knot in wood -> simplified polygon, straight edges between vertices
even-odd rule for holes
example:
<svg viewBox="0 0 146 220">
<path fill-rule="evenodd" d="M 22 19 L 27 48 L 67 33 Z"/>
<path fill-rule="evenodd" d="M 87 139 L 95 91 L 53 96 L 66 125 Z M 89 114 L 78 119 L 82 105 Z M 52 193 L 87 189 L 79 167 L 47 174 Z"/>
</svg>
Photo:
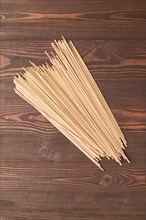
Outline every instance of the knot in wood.
<svg viewBox="0 0 146 220">
<path fill-rule="evenodd" d="M 105 175 L 103 176 L 102 177 L 100 183 L 101 185 L 106 186 L 110 185 L 112 182 L 112 176 L 110 175 Z"/>
</svg>

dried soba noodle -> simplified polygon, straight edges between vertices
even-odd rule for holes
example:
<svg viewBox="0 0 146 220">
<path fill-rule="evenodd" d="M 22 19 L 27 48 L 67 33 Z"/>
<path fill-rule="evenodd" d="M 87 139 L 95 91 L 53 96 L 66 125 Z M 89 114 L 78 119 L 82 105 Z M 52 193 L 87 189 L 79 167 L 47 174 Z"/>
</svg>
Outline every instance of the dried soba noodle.
<svg viewBox="0 0 146 220">
<path fill-rule="evenodd" d="M 121 130 L 116 121 L 103 96 L 84 62 L 75 47 L 71 41 L 69 43 L 63 38 L 59 41 L 55 41 L 51 44 L 55 51 L 56 55 L 52 53 L 52 57 L 47 54 L 52 64 L 50 67 L 47 63 L 41 66 L 37 66 L 33 63 L 31 63 L 32 67 L 24 68 L 25 72 L 17 75 L 14 80 L 15 86 L 16 84 L 15 92 L 33 106 L 55 126 L 60 131 L 93 162 L 101 169 L 103 170 L 99 162 L 102 157 L 112 158 L 121 165 L 121 157 L 129 161 L 123 151 L 125 148 L 127 143 Z"/>
</svg>

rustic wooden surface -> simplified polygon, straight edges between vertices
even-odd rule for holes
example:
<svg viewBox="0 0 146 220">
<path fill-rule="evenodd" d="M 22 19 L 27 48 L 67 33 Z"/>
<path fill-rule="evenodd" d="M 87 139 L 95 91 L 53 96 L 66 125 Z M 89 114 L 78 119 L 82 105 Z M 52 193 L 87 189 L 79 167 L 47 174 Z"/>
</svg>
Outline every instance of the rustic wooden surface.
<svg viewBox="0 0 146 220">
<path fill-rule="evenodd" d="M 145 13 L 145 0 L 93 0 L 89 1 L 85 0 L 40 0 L 1 0 L 1 118 L 1 220 L 122 220 L 145 220 L 145 214 L 145 108 L 145 37 L 144 33 Z M 106 171 L 101 171 L 90 161 L 69 141 L 41 115 L 32 107 L 14 93 L 13 76 L 20 71 L 22 66 L 29 66 L 29 59 L 39 64 L 48 60 L 43 50 L 50 50 L 51 39 L 58 38 L 62 35 L 73 41 L 79 50 L 109 104 L 125 135 L 128 142 L 126 153 L 132 161 L 130 165 L 123 161 L 122 167 L 112 161 L 103 160 L 102 164 Z"/>
</svg>

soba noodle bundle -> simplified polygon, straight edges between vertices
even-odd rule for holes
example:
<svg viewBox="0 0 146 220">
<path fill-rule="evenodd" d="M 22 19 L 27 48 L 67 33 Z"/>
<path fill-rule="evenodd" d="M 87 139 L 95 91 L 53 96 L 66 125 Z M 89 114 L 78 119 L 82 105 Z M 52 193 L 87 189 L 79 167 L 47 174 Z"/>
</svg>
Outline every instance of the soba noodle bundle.
<svg viewBox="0 0 146 220">
<path fill-rule="evenodd" d="M 21 73 L 15 76 L 14 82 L 16 86 L 15 92 L 33 106 L 44 116 L 61 132 L 94 163 L 101 169 L 103 170 L 99 162 L 102 157 L 112 158 L 121 165 L 121 157 L 129 161 L 123 151 L 125 148 L 127 143 L 122 132 L 115 119 L 102 94 L 95 82 L 92 76 L 77 50 L 71 41 L 67 42 L 62 36 L 62 40 L 56 41 L 56 40 L 51 44 L 56 53 L 50 57 L 46 51 L 46 53 L 52 64 L 51 66 L 46 63 L 40 66 L 31 63 L 32 67 L 24 68 L 24 73 Z"/>
</svg>

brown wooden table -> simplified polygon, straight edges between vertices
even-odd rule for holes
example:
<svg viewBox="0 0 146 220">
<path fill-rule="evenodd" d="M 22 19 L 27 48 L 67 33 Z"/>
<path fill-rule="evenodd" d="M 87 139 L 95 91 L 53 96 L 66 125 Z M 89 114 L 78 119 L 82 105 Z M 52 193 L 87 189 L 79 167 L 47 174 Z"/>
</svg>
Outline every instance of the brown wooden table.
<svg viewBox="0 0 146 220">
<path fill-rule="evenodd" d="M 1 0 L 1 71 L 1 216 L 0 220 L 145 220 L 145 135 L 144 131 L 145 95 L 145 47 L 144 23 L 145 19 L 145 4 L 144 0 L 70 0 Z M 130 165 L 123 161 L 123 167 L 113 161 L 103 160 L 102 164 L 106 171 L 101 171 L 90 161 L 52 125 L 32 107 L 14 93 L 13 77 L 24 66 L 29 66 L 29 60 L 39 64 L 48 60 L 43 50 L 51 50 L 50 44 L 53 39 L 60 39 L 61 34 L 74 42 L 89 68 L 94 78 L 98 84 L 122 129 L 128 141 L 128 146 L 126 153 L 132 161 Z"/>
</svg>

